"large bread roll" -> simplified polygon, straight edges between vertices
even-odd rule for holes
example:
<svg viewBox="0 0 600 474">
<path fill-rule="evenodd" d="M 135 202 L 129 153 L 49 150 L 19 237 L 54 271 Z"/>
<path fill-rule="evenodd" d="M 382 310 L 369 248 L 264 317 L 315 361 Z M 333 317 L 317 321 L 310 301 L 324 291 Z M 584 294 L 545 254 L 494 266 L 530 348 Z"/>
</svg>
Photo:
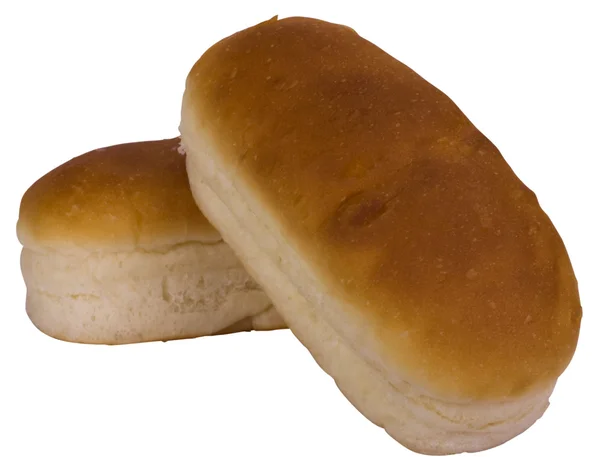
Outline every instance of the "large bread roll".
<svg viewBox="0 0 600 474">
<path fill-rule="evenodd" d="M 481 450 L 501 444 L 525 430 L 545 411 L 556 380 L 567 366 L 576 348 L 581 315 L 576 279 L 562 240 L 532 193 L 513 172 L 493 144 L 481 134 L 450 99 L 416 73 L 346 27 L 303 17 L 268 21 L 222 40 L 203 55 L 188 76 L 182 111 L 181 131 L 192 191 L 201 208 L 268 294 L 291 329 L 359 411 L 404 445 L 421 453 L 442 454 Z"/>
<path fill-rule="evenodd" d="M 22 244 L 21 265 L 27 289 L 26 309 L 33 323 L 43 332 L 58 339 L 83 343 L 117 344 L 196 337 L 218 333 L 256 329 L 268 330 L 285 327 L 264 293 L 250 277 L 217 232 L 199 211 L 191 195 L 185 169 L 185 157 L 178 152 L 179 138 L 167 140 L 125 144 L 92 151 L 69 161 L 44 176 L 29 188 L 22 199 L 17 227 L 18 236 Z"/>
</svg>

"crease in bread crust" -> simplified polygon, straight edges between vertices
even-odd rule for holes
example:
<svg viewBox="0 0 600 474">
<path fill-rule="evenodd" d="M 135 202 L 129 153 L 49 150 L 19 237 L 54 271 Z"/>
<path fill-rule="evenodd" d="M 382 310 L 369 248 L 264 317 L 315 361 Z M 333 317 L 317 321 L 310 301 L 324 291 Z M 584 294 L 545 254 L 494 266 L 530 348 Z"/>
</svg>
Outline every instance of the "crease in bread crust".
<svg viewBox="0 0 600 474">
<path fill-rule="evenodd" d="M 469 401 L 445 400 L 435 396 L 431 392 L 400 377 L 390 378 L 375 354 L 366 354 L 347 341 L 352 340 L 332 325 L 328 317 L 334 310 L 329 295 L 318 294 L 316 290 L 316 276 L 309 274 L 297 258 L 292 262 L 294 251 L 270 223 L 267 213 L 258 217 L 247 203 L 257 199 L 246 187 L 241 191 L 235 186 L 243 186 L 228 180 L 216 162 L 217 151 L 210 138 L 210 134 L 199 127 L 191 110 L 186 109 L 184 100 L 183 116 L 181 128 L 183 144 L 188 154 L 187 169 L 192 191 L 202 210 L 222 233 L 226 241 L 235 251 L 253 277 L 267 289 L 267 293 L 291 330 L 306 347 L 321 367 L 332 376 L 339 388 L 357 409 L 378 426 L 382 427 L 396 440 L 411 450 L 428 454 L 448 454 L 479 451 L 497 446 L 520 434 L 533 424 L 546 410 L 555 383 L 519 397 L 490 401 Z M 311 291 L 312 301 L 307 300 L 306 293 Z M 287 275 L 293 275 L 300 281 L 294 281 Z M 354 340 L 360 340 L 360 335 L 356 334 Z"/>
</svg>

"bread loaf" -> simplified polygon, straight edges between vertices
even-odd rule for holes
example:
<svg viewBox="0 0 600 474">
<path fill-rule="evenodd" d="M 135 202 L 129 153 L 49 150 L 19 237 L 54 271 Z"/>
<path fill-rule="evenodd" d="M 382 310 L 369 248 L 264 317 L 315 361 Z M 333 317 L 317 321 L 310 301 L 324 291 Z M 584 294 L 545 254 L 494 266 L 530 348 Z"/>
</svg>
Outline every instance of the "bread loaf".
<svg viewBox="0 0 600 474">
<path fill-rule="evenodd" d="M 577 343 L 581 314 L 576 278 L 562 240 L 533 193 L 518 178 L 496 148 L 446 96 L 419 75 L 347 27 L 307 18 L 273 19 L 228 37 L 210 48 L 193 67 L 187 79 L 180 127 L 193 196 L 206 215 L 272 300 L 290 328 L 358 410 L 408 448 L 432 455 L 484 450 L 510 440 L 533 424 L 545 411 L 556 380 L 569 364 Z"/>
<path fill-rule="evenodd" d="M 17 229 L 22 245 L 21 266 L 27 289 L 26 309 L 33 323 L 43 332 L 58 339 L 84 343 L 118 344 L 194 337 L 226 332 L 285 327 L 265 294 L 246 272 L 233 253 L 198 209 L 191 195 L 185 169 L 185 156 L 178 152 L 179 138 L 165 140 L 126 144 L 95 150 L 73 159 L 53 170 L 29 188 L 22 199 Z"/>
</svg>

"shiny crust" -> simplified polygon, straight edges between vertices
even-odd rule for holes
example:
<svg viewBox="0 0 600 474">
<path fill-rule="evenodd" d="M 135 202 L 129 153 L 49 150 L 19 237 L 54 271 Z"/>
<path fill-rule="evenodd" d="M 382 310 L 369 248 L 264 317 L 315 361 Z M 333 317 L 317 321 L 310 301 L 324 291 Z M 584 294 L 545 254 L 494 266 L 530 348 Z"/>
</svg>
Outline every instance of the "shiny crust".
<svg viewBox="0 0 600 474">
<path fill-rule="evenodd" d="M 18 237 L 23 245 L 30 248 L 47 248 L 68 251 L 75 249 L 129 251 L 137 248 L 150 249 L 192 241 L 211 243 L 221 240 L 220 236 L 197 208 L 190 191 L 185 166 L 185 157 L 178 152 L 179 137 L 167 140 L 122 144 L 92 151 L 72 159 L 43 176 L 28 189 L 22 199 L 17 227 Z"/>
<path fill-rule="evenodd" d="M 184 141 L 186 120 L 212 137 L 219 163 L 234 187 L 247 187 L 260 203 L 260 209 L 249 204 L 251 212 L 268 214 L 279 234 L 317 278 L 322 294 L 331 295 L 351 310 L 328 322 L 339 334 L 371 334 L 364 342 L 346 340 L 385 373 L 401 372 L 404 378 L 439 396 L 457 400 L 487 400 L 518 396 L 551 385 L 570 362 L 576 346 L 581 316 L 577 282 L 561 238 L 531 192 L 516 176 L 493 144 L 481 134 L 448 97 L 398 61 L 346 27 L 304 18 L 269 21 L 235 34 L 207 50 L 188 76 L 182 127 Z M 272 298 L 277 285 L 260 281 Z M 354 331 L 344 330 L 351 321 Z M 319 296 L 312 295 L 316 307 Z"/>
</svg>

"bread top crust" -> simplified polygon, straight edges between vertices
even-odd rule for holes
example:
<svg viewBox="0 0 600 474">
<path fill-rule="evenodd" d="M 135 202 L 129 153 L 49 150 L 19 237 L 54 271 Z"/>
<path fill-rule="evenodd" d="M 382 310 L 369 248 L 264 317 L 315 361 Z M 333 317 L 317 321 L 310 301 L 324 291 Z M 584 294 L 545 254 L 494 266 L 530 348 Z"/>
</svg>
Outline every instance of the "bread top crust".
<svg viewBox="0 0 600 474">
<path fill-rule="evenodd" d="M 210 132 L 233 182 L 249 186 L 289 242 L 325 284 L 321 291 L 335 295 L 359 311 L 363 322 L 376 334 L 377 344 L 374 348 L 411 379 L 441 396 L 475 400 L 500 399 L 519 395 L 554 382 L 570 362 L 577 343 L 581 314 L 577 283 L 563 242 L 534 195 L 516 176 L 494 145 L 477 129 L 445 94 L 348 27 L 306 18 L 267 21 L 226 38 L 209 49 L 194 66 L 188 77 L 183 107 L 191 110 L 197 123 Z"/>
<path fill-rule="evenodd" d="M 164 140 L 122 144 L 94 150 L 70 160 L 43 176 L 28 189 L 22 198 L 17 229 L 19 239 L 24 246 L 31 248 L 42 248 L 66 252 L 77 251 L 126 251 L 138 249 L 150 250 L 191 241 L 211 243 L 221 240 L 220 236 L 199 210 L 191 194 L 185 166 L 185 155 L 178 152 L 179 138 Z"/>
</svg>

